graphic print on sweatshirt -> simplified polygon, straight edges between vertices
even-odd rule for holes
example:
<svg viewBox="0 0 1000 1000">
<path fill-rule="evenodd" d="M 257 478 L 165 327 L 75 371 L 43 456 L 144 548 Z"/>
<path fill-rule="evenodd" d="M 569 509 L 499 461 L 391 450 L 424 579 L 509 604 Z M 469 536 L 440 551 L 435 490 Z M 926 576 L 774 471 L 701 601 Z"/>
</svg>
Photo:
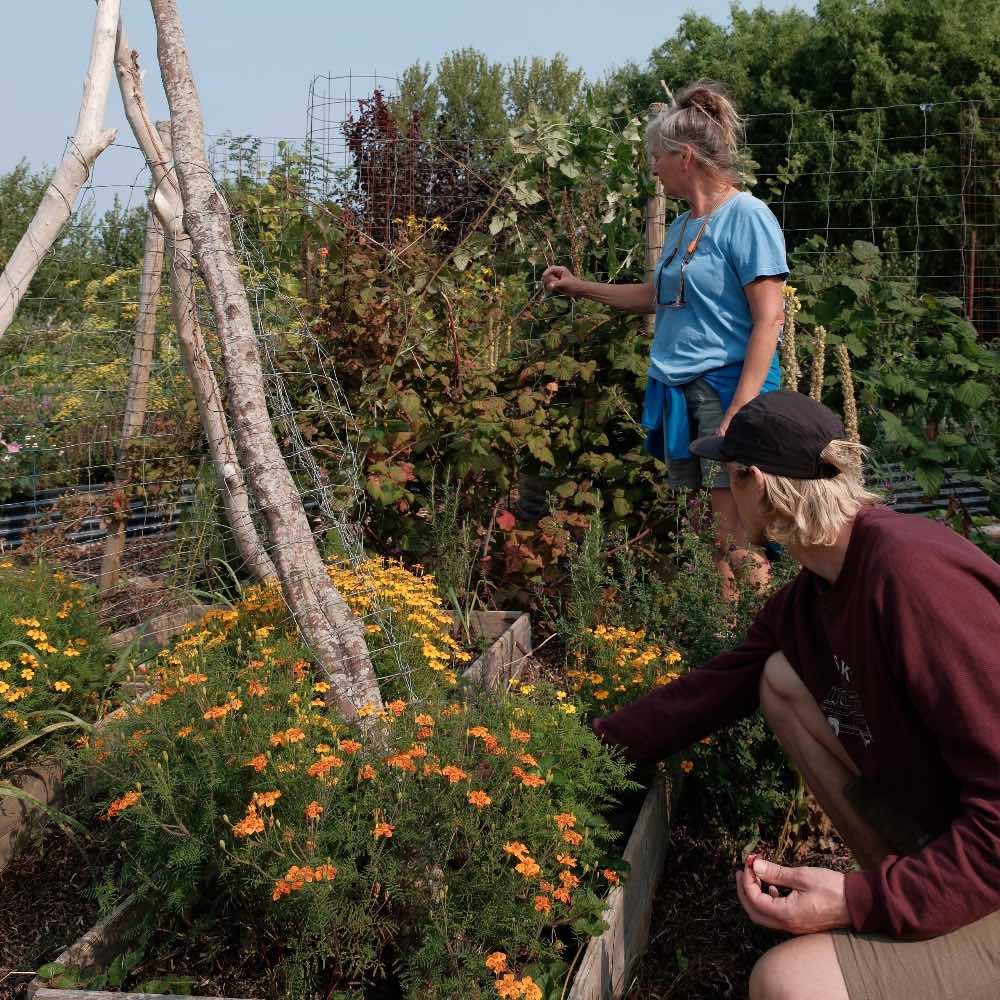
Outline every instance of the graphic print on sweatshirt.
<svg viewBox="0 0 1000 1000">
<path fill-rule="evenodd" d="M 820 707 L 835 735 L 840 739 L 851 736 L 859 737 L 866 750 L 872 742 L 872 737 L 859 696 L 853 688 L 841 685 L 834 685 L 828 692 Z M 850 667 L 834 656 L 842 676 L 847 680 L 850 676 Z"/>
</svg>

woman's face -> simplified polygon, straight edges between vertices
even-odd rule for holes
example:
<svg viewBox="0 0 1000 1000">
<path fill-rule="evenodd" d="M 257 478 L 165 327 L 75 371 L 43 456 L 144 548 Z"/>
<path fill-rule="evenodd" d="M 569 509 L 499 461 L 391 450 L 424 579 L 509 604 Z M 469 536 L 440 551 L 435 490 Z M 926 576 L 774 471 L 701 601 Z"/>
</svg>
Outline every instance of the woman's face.
<svg viewBox="0 0 1000 1000">
<path fill-rule="evenodd" d="M 690 154 L 687 149 L 683 147 L 679 150 L 652 150 L 651 174 L 659 179 L 667 196 L 677 198 L 684 198 L 687 192 L 686 184 Z"/>
</svg>

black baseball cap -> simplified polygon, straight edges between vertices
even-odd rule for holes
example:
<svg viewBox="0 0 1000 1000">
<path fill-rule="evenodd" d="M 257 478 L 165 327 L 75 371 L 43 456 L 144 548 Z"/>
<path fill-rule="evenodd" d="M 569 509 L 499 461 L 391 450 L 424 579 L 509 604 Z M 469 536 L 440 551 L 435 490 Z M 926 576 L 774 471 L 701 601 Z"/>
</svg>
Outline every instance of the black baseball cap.
<svg viewBox="0 0 1000 1000">
<path fill-rule="evenodd" d="M 780 390 L 759 395 L 744 406 L 734 415 L 724 436 L 716 435 L 701 437 L 690 443 L 690 451 L 697 456 L 723 462 L 738 462 L 747 466 L 755 466 L 764 472 L 796 479 L 815 479 L 832 478 L 840 472 L 835 466 L 821 460 L 820 455 L 831 441 L 845 438 L 844 428 L 834 413 L 825 406 L 806 395 L 794 391 Z"/>
</svg>

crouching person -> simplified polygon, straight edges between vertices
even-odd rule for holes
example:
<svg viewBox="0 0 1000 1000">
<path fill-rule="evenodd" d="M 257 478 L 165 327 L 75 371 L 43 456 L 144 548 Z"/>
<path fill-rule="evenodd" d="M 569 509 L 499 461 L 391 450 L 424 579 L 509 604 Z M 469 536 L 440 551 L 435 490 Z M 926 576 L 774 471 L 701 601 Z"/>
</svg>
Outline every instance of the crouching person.
<svg viewBox="0 0 1000 1000">
<path fill-rule="evenodd" d="M 776 540 L 803 566 L 796 579 L 769 599 L 740 646 L 592 725 L 597 735 L 638 761 L 661 759 L 759 709 L 864 870 L 844 874 L 816 867 L 784 868 L 756 858 L 736 877 L 736 892 L 752 921 L 795 935 L 761 957 L 750 979 L 751 1000 L 986 1000 L 1000 993 L 1000 566 L 941 523 L 892 512 L 861 486 L 862 447 L 845 440 L 841 424 L 829 410 L 804 395 L 782 391 L 759 396 L 737 412 L 724 436 L 701 438 L 691 444 L 692 453 L 725 462 L 738 515 L 752 541 Z"/>
</svg>

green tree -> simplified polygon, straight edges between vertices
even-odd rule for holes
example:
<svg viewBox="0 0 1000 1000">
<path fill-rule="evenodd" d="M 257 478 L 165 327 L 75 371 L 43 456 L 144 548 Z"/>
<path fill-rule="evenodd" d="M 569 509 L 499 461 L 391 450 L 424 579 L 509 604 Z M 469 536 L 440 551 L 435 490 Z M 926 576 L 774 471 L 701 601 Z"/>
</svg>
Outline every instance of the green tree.
<svg viewBox="0 0 1000 1000">
<path fill-rule="evenodd" d="M 551 59 L 533 57 L 529 60 L 518 58 L 513 60 L 507 70 L 506 80 L 507 100 L 511 117 L 516 121 L 523 118 L 533 103 L 543 112 L 554 114 L 566 114 L 576 107 L 580 99 L 584 82 L 583 70 L 572 70 L 565 55 L 558 53 Z"/>
</svg>

